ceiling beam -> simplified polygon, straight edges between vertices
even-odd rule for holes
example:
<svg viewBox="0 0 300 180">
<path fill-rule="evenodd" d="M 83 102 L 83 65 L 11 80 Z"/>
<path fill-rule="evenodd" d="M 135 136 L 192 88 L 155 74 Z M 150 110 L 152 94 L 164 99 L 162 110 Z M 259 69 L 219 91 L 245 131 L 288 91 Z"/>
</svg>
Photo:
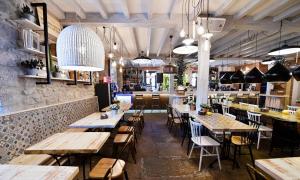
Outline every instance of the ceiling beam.
<svg viewBox="0 0 300 180">
<path fill-rule="evenodd" d="M 37 2 L 45 2 L 47 4 L 48 10 L 49 11 L 51 12 L 49 13 L 59 19 L 65 19 L 65 14 L 63 10 L 56 4 L 52 1 L 54 0 L 40 0 L 38 1 L 34 1 Z"/>
<path fill-rule="evenodd" d="M 255 21 L 260 20 L 266 17 L 272 13 L 273 13 L 279 8 L 289 2 L 289 0 L 276 0 L 274 1 L 268 6 L 259 13 L 253 17 L 254 22 Z"/>
<path fill-rule="evenodd" d="M 223 3 L 219 6 L 214 15 L 217 16 L 221 16 L 236 2 L 233 0 L 223 0 Z"/>
<path fill-rule="evenodd" d="M 157 56 L 159 56 L 161 51 L 163 47 L 166 43 L 167 38 L 169 37 L 170 29 L 169 28 L 165 28 L 162 35 L 160 40 L 158 49 L 157 54 Z"/>
<path fill-rule="evenodd" d="M 295 6 L 293 6 L 280 14 L 274 17 L 273 20 L 274 22 L 279 21 L 291 16 L 296 13 L 300 11 L 300 3 L 296 4 Z"/>
<path fill-rule="evenodd" d="M 133 43 L 135 51 L 135 53 L 134 51 L 135 55 L 138 55 L 139 53 L 139 49 L 136 36 L 135 29 L 136 28 L 131 27 L 133 28 L 129 28 L 130 33 L 129 34 L 130 37 L 133 41 Z"/>
<path fill-rule="evenodd" d="M 68 5 L 69 4 L 73 4 L 71 5 L 74 6 L 75 10 L 74 8 L 75 11 L 74 12 L 82 19 L 86 19 L 86 15 L 84 11 L 78 1 L 80 0 L 72 1 L 74 0 L 67 0 Z"/>
<path fill-rule="evenodd" d="M 115 31 L 118 38 L 121 42 L 122 43 L 125 50 L 126 50 L 127 56 L 130 56 L 130 53 L 126 45 L 126 43 L 124 43 L 124 41 L 119 32 L 117 28 L 115 28 Z"/>
<path fill-rule="evenodd" d="M 120 7 L 122 10 L 124 16 L 128 19 L 130 18 L 130 12 L 129 14 L 128 4 L 127 0 L 118 0 L 118 2 L 120 6 Z"/>
<path fill-rule="evenodd" d="M 152 11 L 152 7 L 153 9 L 152 5 L 152 1 L 150 0 L 140 0 L 141 2 L 141 9 L 145 11 L 144 13 L 146 14 L 147 19 L 151 19 L 152 17 L 153 12 Z"/>
<path fill-rule="evenodd" d="M 262 0 L 252 0 L 246 5 L 236 14 L 234 16 L 235 19 L 239 19 L 247 15 L 249 12 L 250 11 L 254 8 L 258 6 L 258 4 L 262 2 Z"/>
<path fill-rule="evenodd" d="M 174 8 L 177 1 L 178 0 L 171 0 L 169 7 L 168 14 L 169 19 L 173 18 L 172 17 Z"/>
<path fill-rule="evenodd" d="M 108 17 L 108 15 L 102 2 L 102 0 L 97 0 L 97 4 L 96 2 L 97 8 L 98 10 L 103 19 L 107 19 Z"/>
<path fill-rule="evenodd" d="M 149 28 L 147 30 L 147 42 L 146 40 L 147 44 L 146 51 L 146 55 L 149 56 L 151 47 L 151 38 L 152 30 L 153 29 Z"/>
</svg>

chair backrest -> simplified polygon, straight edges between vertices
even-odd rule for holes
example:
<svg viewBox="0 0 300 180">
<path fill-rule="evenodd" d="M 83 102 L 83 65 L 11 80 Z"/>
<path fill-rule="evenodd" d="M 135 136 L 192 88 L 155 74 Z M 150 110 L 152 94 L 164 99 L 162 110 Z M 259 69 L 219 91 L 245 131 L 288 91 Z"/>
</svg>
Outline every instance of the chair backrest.
<svg viewBox="0 0 300 180">
<path fill-rule="evenodd" d="M 224 116 L 226 113 L 229 113 L 229 106 L 225 105 L 222 105 L 222 111 Z"/>
<path fill-rule="evenodd" d="M 249 120 L 254 121 L 260 123 L 261 114 L 251 112 L 247 111 L 247 115 Z"/>
<path fill-rule="evenodd" d="M 260 122 L 254 121 L 253 121 L 249 119 L 248 122 L 249 122 L 249 126 L 250 126 L 256 129 L 256 131 L 254 131 L 246 132 L 243 138 L 242 137 L 242 141 L 249 142 L 250 144 L 254 144 L 252 143 L 256 142 L 257 138 L 258 130 L 260 126 Z"/>
<path fill-rule="evenodd" d="M 294 113 L 298 110 L 296 109 L 299 109 L 300 107 L 296 106 L 293 106 L 287 105 L 288 109 L 290 114 L 296 114 Z"/>
<path fill-rule="evenodd" d="M 201 127 L 202 127 L 201 123 L 193 121 L 193 120 L 188 121 L 190 122 L 191 133 L 192 137 L 196 137 L 201 137 Z M 201 142 L 201 138 L 200 138 L 200 142 Z"/>
<path fill-rule="evenodd" d="M 246 167 L 247 167 L 247 171 L 251 180 L 267 180 L 266 176 L 262 174 L 262 173 L 255 168 L 249 164 L 247 162 Z"/>
<path fill-rule="evenodd" d="M 212 103 L 212 108 L 213 112 L 222 114 L 222 105 L 215 103 L 213 105 Z"/>
<path fill-rule="evenodd" d="M 235 120 L 236 118 L 236 116 L 229 113 L 225 113 L 224 115 L 230 118 Z"/>
</svg>

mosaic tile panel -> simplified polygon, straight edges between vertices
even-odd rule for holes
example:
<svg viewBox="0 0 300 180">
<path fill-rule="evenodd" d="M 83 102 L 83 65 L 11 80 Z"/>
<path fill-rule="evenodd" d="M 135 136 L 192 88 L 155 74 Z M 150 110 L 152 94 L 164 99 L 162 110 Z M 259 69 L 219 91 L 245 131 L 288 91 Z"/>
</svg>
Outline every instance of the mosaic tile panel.
<svg viewBox="0 0 300 180">
<path fill-rule="evenodd" d="M 94 112 L 98 111 L 98 106 L 97 97 L 93 97 L 85 99 L 62 104 L 54 105 L 35 109 L 17 113 L 5 116 L 0 116 L 0 163 L 4 163 L 10 160 L 14 157 L 22 154 L 24 150 L 31 145 L 36 143 L 42 140 L 55 133 L 64 131 L 68 125 L 79 119 L 84 117 Z"/>
</svg>

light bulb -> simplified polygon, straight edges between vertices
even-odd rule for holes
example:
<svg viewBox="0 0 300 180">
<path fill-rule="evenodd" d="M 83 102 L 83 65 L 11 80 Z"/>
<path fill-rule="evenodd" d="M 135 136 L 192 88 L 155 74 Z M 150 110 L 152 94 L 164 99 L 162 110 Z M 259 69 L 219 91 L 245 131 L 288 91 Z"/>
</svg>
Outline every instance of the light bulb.
<svg viewBox="0 0 300 180">
<path fill-rule="evenodd" d="M 146 72 L 148 73 L 149 71 L 147 68 Z"/>
<path fill-rule="evenodd" d="M 180 36 L 181 38 L 185 37 L 185 32 L 183 28 L 182 29 L 180 32 Z"/>
<path fill-rule="evenodd" d="M 196 23 L 194 19 L 192 22 L 192 38 L 195 39 L 195 38 L 196 34 L 195 36 L 196 32 Z"/>
<path fill-rule="evenodd" d="M 109 58 L 113 58 L 114 56 L 114 54 L 110 52 L 108 55 Z"/>
<path fill-rule="evenodd" d="M 117 50 L 118 48 L 117 44 L 118 43 L 114 42 L 113 47 L 114 50 Z"/>
<path fill-rule="evenodd" d="M 205 51 L 209 51 L 210 49 L 210 42 L 208 38 L 206 38 L 204 42 L 204 49 Z"/>
<path fill-rule="evenodd" d="M 112 63 L 112 67 L 116 67 L 116 61 L 113 61 Z"/>
<path fill-rule="evenodd" d="M 193 43 L 194 41 L 194 39 L 192 38 L 187 38 L 182 41 L 185 45 L 189 45 Z"/>
<path fill-rule="evenodd" d="M 122 67 L 120 67 L 119 70 L 120 73 L 124 72 L 123 71 Z"/>
<path fill-rule="evenodd" d="M 123 57 L 121 56 L 119 60 L 119 61 L 120 66 L 123 62 Z"/>
<path fill-rule="evenodd" d="M 197 34 L 200 35 L 204 34 L 205 30 L 201 22 L 200 25 L 197 26 Z"/>
</svg>

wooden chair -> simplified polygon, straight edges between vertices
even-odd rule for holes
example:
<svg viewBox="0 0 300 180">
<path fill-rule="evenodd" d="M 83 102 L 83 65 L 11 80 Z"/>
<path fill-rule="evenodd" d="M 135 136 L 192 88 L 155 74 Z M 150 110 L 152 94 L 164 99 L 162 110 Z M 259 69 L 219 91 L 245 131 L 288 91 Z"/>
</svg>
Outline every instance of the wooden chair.
<svg viewBox="0 0 300 180">
<path fill-rule="evenodd" d="M 169 131 L 172 132 L 174 126 L 175 128 L 175 133 L 178 133 L 179 132 L 182 121 L 181 120 L 178 116 L 174 116 L 175 109 L 174 111 L 173 107 L 170 107 L 171 120 L 170 123 Z"/>
<path fill-rule="evenodd" d="M 223 114 L 222 109 L 222 105 L 217 103 L 216 103 L 212 104 L 211 108 L 212 106 L 212 111 L 215 113 Z"/>
<path fill-rule="evenodd" d="M 236 116 L 232 114 L 228 113 L 223 114 L 227 117 L 228 117 L 234 120 L 236 119 Z"/>
<path fill-rule="evenodd" d="M 289 114 L 295 114 L 295 113 L 300 107 L 296 106 L 293 106 L 287 105 L 289 112 Z"/>
<path fill-rule="evenodd" d="M 135 97 L 134 105 L 136 110 L 143 107 L 144 105 L 144 98 L 143 94 L 136 94 Z"/>
<path fill-rule="evenodd" d="M 246 165 L 247 171 L 251 180 L 267 180 L 268 178 L 259 171 L 259 170 L 247 163 Z"/>
<path fill-rule="evenodd" d="M 268 137 L 267 133 L 272 133 L 272 128 L 270 128 L 266 126 L 260 125 L 258 130 L 257 145 L 257 149 L 259 149 L 260 141 L 262 139 L 271 139 L 272 137 L 270 134 Z M 257 122 L 261 124 L 261 114 L 251 112 L 247 111 L 248 119 L 251 119 L 249 120 Z"/>
<path fill-rule="evenodd" d="M 151 104 L 151 108 L 152 110 L 155 109 L 160 109 L 160 95 L 158 94 L 152 94 Z"/>
<path fill-rule="evenodd" d="M 200 123 L 190 120 L 191 131 L 191 135 L 192 135 L 191 139 L 193 143 L 189 156 L 189 158 L 190 158 L 194 148 L 195 148 L 195 145 L 199 146 L 201 148 L 200 152 L 199 171 L 201 171 L 202 160 L 203 156 L 216 156 L 218 160 L 219 166 L 220 171 L 221 169 L 221 165 L 219 151 L 218 149 L 220 145 L 219 143 L 210 137 L 208 136 L 202 136 L 201 133 L 201 129 L 202 125 Z M 211 147 L 213 148 L 213 152 L 210 152 L 207 148 L 211 148 Z M 215 154 L 214 152 L 215 150 L 216 152 Z"/>
<path fill-rule="evenodd" d="M 125 151 L 126 149 L 130 149 L 131 142 L 129 141 L 128 140 L 122 149 L 118 154 L 116 159 L 114 158 L 103 158 L 99 161 L 98 162 L 89 173 L 89 178 L 92 179 L 102 179 L 106 180 L 111 179 L 117 179 L 122 178 L 123 180 L 122 176 L 124 176 L 126 180 L 129 180 L 128 175 L 126 170 L 125 167 L 126 164 L 124 160 L 120 159 Z"/>
<path fill-rule="evenodd" d="M 236 135 L 232 135 L 231 138 L 231 143 L 234 147 L 234 157 L 232 167 L 233 169 L 236 165 L 238 168 L 238 163 L 236 157 L 237 150 L 239 149 L 239 153 L 241 151 L 241 147 L 243 147 L 247 146 L 250 154 L 253 165 L 254 165 L 254 160 L 251 147 L 257 136 L 258 130 L 260 125 L 259 123 L 255 121 L 249 120 L 249 125 L 256 129 L 256 131 L 247 132 L 243 132 L 239 133 Z"/>
<path fill-rule="evenodd" d="M 135 155 L 136 154 L 135 143 L 134 139 L 133 134 L 116 134 L 116 135 L 113 142 L 113 153 L 111 154 L 115 155 L 119 154 L 118 151 L 118 147 L 125 144 L 126 146 L 128 143 L 129 149 L 130 152 L 127 152 L 131 154 L 132 158 L 136 164 L 136 160 Z"/>
</svg>

